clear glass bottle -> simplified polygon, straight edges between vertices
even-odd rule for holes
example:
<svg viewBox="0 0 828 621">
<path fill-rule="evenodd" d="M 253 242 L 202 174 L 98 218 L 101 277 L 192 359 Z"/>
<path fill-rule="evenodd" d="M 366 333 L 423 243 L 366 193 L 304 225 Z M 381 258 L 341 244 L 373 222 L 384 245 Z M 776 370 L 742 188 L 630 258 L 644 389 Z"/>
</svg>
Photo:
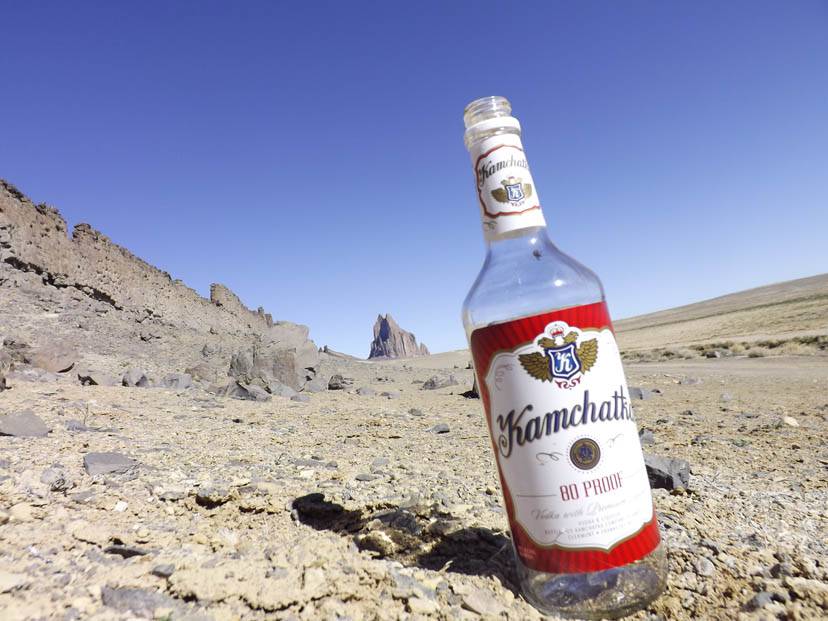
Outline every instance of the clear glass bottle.
<svg viewBox="0 0 828 621">
<path fill-rule="evenodd" d="M 520 124 L 512 116 L 510 103 L 503 97 L 486 97 L 472 102 L 465 109 L 465 142 L 472 155 L 480 200 L 487 250 L 483 266 L 464 302 L 462 318 L 475 360 L 478 386 L 486 390 L 486 378 L 473 342 L 473 334 L 480 329 L 565 309 L 603 305 L 605 299 L 602 285 L 594 273 L 558 249 L 549 237 L 538 202 L 534 212 L 527 208 L 535 205 L 526 195 L 537 200 L 537 191 L 524 185 L 531 177 L 525 161 L 501 155 L 502 167 L 495 161 L 488 161 L 489 171 L 496 176 L 508 176 L 499 183 L 519 200 L 512 203 L 524 206 L 525 212 L 499 217 L 489 211 L 501 208 L 504 195 L 500 193 L 496 203 L 490 199 L 499 189 L 492 190 L 482 178 L 487 172 L 478 168 L 494 137 L 506 139 L 513 154 L 522 155 Z M 595 619 L 619 617 L 644 607 L 658 596 L 664 588 L 667 572 L 666 552 L 655 527 L 655 548 L 632 562 L 593 571 L 546 571 L 533 568 L 514 546 L 519 583 L 526 599 L 543 612 L 570 617 Z M 496 438 L 496 413 L 486 412 L 502 482 L 504 478 Z M 636 432 L 633 446 L 629 449 L 637 468 L 643 469 L 640 446 Z M 565 458 L 559 455 L 554 467 L 564 468 Z M 552 390 L 550 382 L 536 382 L 543 390 Z M 489 408 L 488 392 L 484 397 L 484 407 Z M 549 506 L 554 508 L 565 503 L 555 501 Z M 513 542 L 515 538 L 515 526 L 512 522 Z M 504 437 L 502 424 L 500 440 Z"/>
</svg>

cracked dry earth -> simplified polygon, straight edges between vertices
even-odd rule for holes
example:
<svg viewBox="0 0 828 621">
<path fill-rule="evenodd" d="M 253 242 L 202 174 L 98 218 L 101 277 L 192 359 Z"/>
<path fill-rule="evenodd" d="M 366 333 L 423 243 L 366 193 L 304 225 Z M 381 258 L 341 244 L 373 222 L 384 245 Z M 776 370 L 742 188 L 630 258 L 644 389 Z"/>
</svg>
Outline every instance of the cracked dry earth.
<svg viewBox="0 0 828 621">
<path fill-rule="evenodd" d="M 413 619 L 542 618 L 516 591 L 507 527 L 480 401 L 460 396 L 472 381 L 463 352 L 408 362 L 374 363 L 335 361 L 333 370 L 355 379 L 348 389 L 314 394 L 306 404 L 278 398 L 264 404 L 216 397 L 195 388 L 186 391 L 18 382 L 0 396 L 0 415 L 32 410 L 52 429 L 45 438 L 0 437 L 0 619 Z M 828 532 L 825 514 L 828 503 L 828 357 L 780 357 L 627 365 L 630 384 L 661 392 L 635 404 L 639 426 L 653 430 L 655 441 L 646 451 L 689 460 L 693 474 L 688 492 L 654 491 L 670 561 L 668 591 L 635 619 L 816 619 L 828 617 Z M 118 452 L 135 461 L 113 466 L 114 472 L 91 475 L 84 467 L 85 455 Z M 418 382 L 453 372 L 461 385 L 427 392 Z M 356 394 L 361 386 L 373 387 L 375 394 Z"/>
</svg>

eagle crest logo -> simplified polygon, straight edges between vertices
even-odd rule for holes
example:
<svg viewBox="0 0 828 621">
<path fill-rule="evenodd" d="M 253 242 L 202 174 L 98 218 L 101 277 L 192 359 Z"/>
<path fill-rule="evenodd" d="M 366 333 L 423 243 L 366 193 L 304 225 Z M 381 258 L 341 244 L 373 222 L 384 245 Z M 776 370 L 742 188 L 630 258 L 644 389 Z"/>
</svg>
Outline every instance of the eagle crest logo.
<svg viewBox="0 0 828 621">
<path fill-rule="evenodd" d="M 497 188 L 491 191 L 492 198 L 501 203 L 518 203 L 527 198 L 531 197 L 533 193 L 533 189 L 531 184 L 522 182 L 522 178 L 510 177 L 501 181 L 502 188 Z"/>
<path fill-rule="evenodd" d="M 589 372 L 597 361 L 598 349 L 598 340 L 594 338 L 585 340 L 580 330 L 571 328 L 562 321 L 550 325 L 536 340 L 536 346 L 542 351 L 518 355 L 521 365 L 530 376 L 542 382 L 551 382 L 562 388 L 571 388 L 578 384 L 583 374 Z"/>
</svg>

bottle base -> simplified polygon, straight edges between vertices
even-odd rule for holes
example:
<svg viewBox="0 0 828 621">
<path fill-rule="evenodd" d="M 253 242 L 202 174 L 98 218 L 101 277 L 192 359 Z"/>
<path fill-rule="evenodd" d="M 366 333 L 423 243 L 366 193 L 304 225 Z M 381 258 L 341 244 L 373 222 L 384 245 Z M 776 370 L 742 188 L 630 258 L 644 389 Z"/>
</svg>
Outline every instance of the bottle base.
<svg viewBox="0 0 828 621">
<path fill-rule="evenodd" d="M 622 617 L 644 608 L 661 594 L 666 584 L 667 568 L 666 547 L 662 541 L 653 552 L 636 562 L 623 566 L 596 572 L 572 574 L 552 574 L 533 570 L 524 566 L 515 554 L 521 587 L 524 597 L 541 612 L 568 618 L 589 619 L 613 619 Z"/>
</svg>

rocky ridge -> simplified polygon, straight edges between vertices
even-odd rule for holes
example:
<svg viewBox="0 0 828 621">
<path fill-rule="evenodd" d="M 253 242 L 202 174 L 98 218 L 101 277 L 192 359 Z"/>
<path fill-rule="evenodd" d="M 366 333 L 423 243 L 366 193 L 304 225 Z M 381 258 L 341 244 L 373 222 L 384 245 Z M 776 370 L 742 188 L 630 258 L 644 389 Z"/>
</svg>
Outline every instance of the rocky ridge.
<svg viewBox="0 0 828 621">
<path fill-rule="evenodd" d="M 264 389 L 274 380 L 300 391 L 314 376 L 320 357 L 306 326 L 275 320 L 261 308 L 251 312 L 230 289 L 220 284 L 212 284 L 209 299 L 139 258 L 87 224 L 78 224 L 68 236 L 66 221 L 54 207 L 33 203 L 10 183 L 0 180 L 0 291 L 6 291 L 0 298 L 0 338 L 35 347 L 58 347 L 73 353 L 76 365 L 119 376 L 132 366 L 159 376 L 195 368 L 201 381 L 220 384 L 226 382 L 234 356 L 255 358 L 270 371 L 236 379 L 259 382 Z"/>
<path fill-rule="evenodd" d="M 369 359 L 385 359 L 404 358 L 430 355 L 429 351 L 424 343 L 418 344 L 414 334 L 402 329 L 393 318 L 389 312 L 384 317 L 379 314 L 373 328 L 374 337 L 370 348 Z"/>
</svg>

